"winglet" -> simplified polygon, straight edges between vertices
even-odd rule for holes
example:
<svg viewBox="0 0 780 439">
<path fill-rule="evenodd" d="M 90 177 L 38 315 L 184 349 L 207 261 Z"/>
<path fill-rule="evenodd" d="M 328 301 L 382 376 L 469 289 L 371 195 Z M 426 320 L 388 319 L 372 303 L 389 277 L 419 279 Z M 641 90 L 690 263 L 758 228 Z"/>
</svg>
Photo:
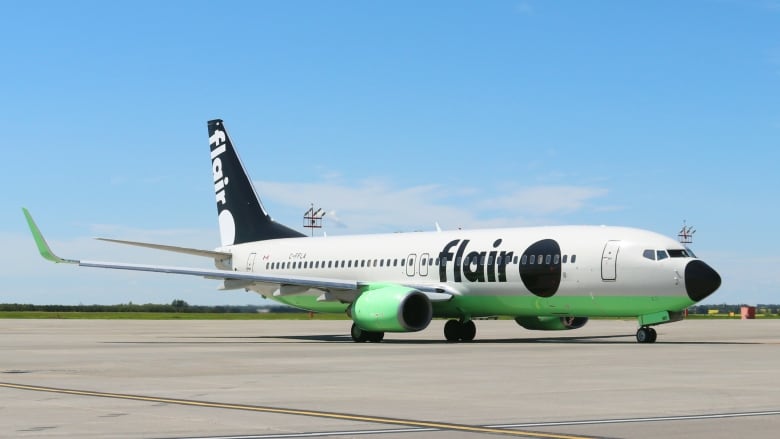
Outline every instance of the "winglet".
<svg viewBox="0 0 780 439">
<path fill-rule="evenodd" d="M 64 259 L 59 257 L 53 253 L 43 236 L 28 210 L 26 208 L 22 208 L 24 214 L 26 218 L 29 227 L 39 251 L 42 257 L 47 260 L 57 263 L 72 263 L 77 264 L 80 262 L 76 260 Z"/>
</svg>

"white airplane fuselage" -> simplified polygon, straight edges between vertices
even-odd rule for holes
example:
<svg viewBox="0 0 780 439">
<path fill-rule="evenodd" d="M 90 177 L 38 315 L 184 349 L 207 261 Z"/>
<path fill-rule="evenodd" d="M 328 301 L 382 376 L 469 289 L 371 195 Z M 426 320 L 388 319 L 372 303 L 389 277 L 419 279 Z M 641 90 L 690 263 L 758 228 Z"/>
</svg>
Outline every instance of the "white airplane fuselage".
<svg viewBox="0 0 780 439">
<path fill-rule="evenodd" d="M 434 316 L 455 317 L 458 303 L 468 303 L 467 312 L 473 317 L 500 315 L 518 316 L 531 315 L 552 316 L 556 315 L 621 316 L 646 314 L 667 310 L 681 310 L 696 302 L 687 293 L 684 278 L 686 264 L 694 259 L 684 246 L 670 238 L 651 232 L 630 228 L 599 226 L 556 226 L 501 229 L 467 230 L 305 238 L 290 238 L 235 245 L 217 249 L 233 255 L 229 269 L 272 275 L 291 275 L 322 278 L 352 279 L 364 282 L 437 287 L 454 294 L 452 303 L 434 303 Z M 266 297 L 313 311 L 343 311 L 351 300 L 336 293 L 324 301 L 320 290 L 290 289 L 288 293 L 273 285 L 259 285 L 248 288 Z M 521 270 L 536 269 L 559 284 L 555 290 L 535 294 L 522 279 Z M 647 249 L 653 252 L 675 250 L 686 256 L 651 260 L 642 256 Z M 527 251 L 533 244 L 545 240 L 557 243 L 560 251 Z"/>
</svg>

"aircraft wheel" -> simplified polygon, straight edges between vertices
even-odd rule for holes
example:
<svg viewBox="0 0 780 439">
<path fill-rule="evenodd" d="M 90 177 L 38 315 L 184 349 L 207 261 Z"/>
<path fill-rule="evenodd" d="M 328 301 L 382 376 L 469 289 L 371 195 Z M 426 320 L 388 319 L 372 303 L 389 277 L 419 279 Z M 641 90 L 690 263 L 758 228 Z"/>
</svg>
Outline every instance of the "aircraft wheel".
<svg viewBox="0 0 780 439">
<path fill-rule="evenodd" d="M 654 343 L 657 339 L 657 333 L 655 329 L 651 327 L 648 329 L 650 333 L 650 337 L 648 341 L 648 343 Z"/>
<path fill-rule="evenodd" d="M 642 343 L 652 343 L 656 341 L 657 335 L 656 331 L 650 327 L 642 327 L 637 330 L 636 336 L 637 342 Z"/>
<path fill-rule="evenodd" d="M 353 323 L 351 329 L 351 336 L 354 342 L 360 343 L 368 341 L 368 331 L 363 330 Z"/>
<path fill-rule="evenodd" d="M 475 324 L 473 320 L 469 320 L 469 321 L 461 324 L 461 339 L 464 341 L 473 341 L 475 337 L 476 333 L 476 328 Z"/>
<path fill-rule="evenodd" d="M 457 320 L 449 320 L 445 323 L 444 330 L 444 334 L 447 341 L 452 342 L 456 342 L 461 339 L 462 327 L 461 323 Z"/>
<path fill-rule="evenodd" d="M 367 332 L 367 337 L 368 341 L 374 343 L 378 343 L 382 341 L 384 337 L 385 333 L 383 332 L 376 332 L 370 331 L 372 332 Z"/>
</svg>

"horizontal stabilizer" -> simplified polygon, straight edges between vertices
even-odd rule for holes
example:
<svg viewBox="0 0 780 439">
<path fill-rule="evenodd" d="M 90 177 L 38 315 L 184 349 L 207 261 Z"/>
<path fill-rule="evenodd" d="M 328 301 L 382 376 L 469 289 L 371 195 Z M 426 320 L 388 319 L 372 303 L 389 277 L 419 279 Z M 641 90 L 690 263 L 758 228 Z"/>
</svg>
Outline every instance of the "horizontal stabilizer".
<svg viewBox="0 0 780 439">
<path fill-rule="evenodd" d="M 185 254 L 214 258 L 216 260 L 222 260 L 230 258 L 233 255 L 230 253 L 213 251 L 182 247 L 158 244 L 133 241 L 121 240 L 105 238 L 95 238 L 99 240 L 122 244 L 154 249 Z"/>
</svg>

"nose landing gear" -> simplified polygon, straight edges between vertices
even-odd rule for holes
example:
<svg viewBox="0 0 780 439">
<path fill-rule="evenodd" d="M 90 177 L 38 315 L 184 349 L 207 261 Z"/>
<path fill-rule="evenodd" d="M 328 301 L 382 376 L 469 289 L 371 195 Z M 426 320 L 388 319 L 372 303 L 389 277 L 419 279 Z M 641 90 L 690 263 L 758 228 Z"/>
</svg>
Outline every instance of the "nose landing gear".
<svg viewBox="0 0 780 439">
<path fill-rule="evenodd" d="M 657 338 L 657 334 L 654 328 L 647 326 L 643 326 L 638 329 L 636 336 L 637 342 L 642 343 L 654 343 Z"/>
</svg>

